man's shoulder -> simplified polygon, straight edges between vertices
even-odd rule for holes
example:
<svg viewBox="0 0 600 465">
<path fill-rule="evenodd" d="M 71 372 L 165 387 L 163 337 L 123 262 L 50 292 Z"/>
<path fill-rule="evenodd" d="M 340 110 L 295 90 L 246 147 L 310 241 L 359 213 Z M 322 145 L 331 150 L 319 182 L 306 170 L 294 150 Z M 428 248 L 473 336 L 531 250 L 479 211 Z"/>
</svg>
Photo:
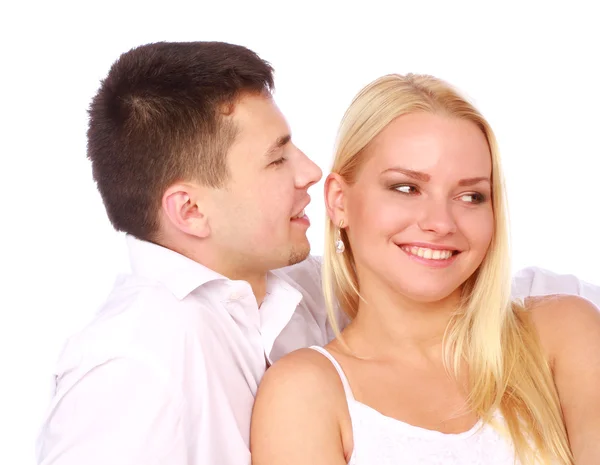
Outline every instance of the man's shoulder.
<svg viewBox="0 0 600 465">
<path fill-rule="evenodd" d="M 118 280 L 113 289 L 104 303 L 97 312 L 91 323 L 81 333 L 90 334 L 108 332 L 116 332 L 122 337 L 127 338 L 139 336 L 149 331 L 167 335 L 171 332 L 186 328 L 185 318 L 189 313 L 188 307 L 202 305 L 202 303 L 188 299 L 179 299 L 162 283 L 139 279 L 134 276 L 127 276 Z"/>
<path fill-rule="evenodd" d="M 147 364 L 159 370 L 168 370 L 171 361 L 190 349 L 190 344 L 183 343 L 190 340 L 190 333 L 201 326 L 201 322 L 190 322 L 190 316 L 195 315 L 199 319 L 204 312 L 198 311 L 198 303 L 192 309 L 190 300 L 179 300 L 162 285 L 135 280 L 130 277 L 124 277 L 119 279 L 106 300 L 89 323 L 68 338 L 60 355 L 56 375 L 70 371 L 86 371 L 115 359 L 126 359 Z M 201 344 L 194 344 L 194 352 L 202 352 Z"/>
<path fill-rule="evenodd" d="M 512 284 L 512 291 L 513 297 L 521 299 L 526 297 L 535 296 L 541 296 L 557 294 L 573 295 L 582 297 L 592 302 L 597 306 L 600 306 L 600 286 L 583 281 L 573 274 L 562 274 L 538 267 L 528 267 L 520 270 L 515 274 Z"/>
</svg>

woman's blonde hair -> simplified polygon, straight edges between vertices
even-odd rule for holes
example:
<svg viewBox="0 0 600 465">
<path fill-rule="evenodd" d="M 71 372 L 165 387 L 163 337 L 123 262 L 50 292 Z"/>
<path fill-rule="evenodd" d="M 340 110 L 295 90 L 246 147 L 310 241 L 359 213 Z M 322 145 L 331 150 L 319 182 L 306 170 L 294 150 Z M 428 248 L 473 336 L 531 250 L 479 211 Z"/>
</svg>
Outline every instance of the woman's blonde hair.
<svg viewBox="0 0 600 465">
<path fill-rule="evenodd" d="M 332 172 L 337 173 L 350 185 L 354 182 L 365 157 L 365 148 L 393 119 L 409 113 L 428 112 L 471 121 L 485 134 L 490 148 L 492 165 L 492 202 L 494 214 L 494 234 L 486 256 L 478 269 L 463 285 L 461 302 L 447 328 L 444 340 L 444 360 L 447 368 L 458 378 L 462 361 L 469 368 L 469 407 L 483 420 L 491 423 L 494 412 L 499 409 L 504 417 L 518 457 L 523 464 L 532 464 L 539 460 L 547 462 L 557 459 L 569 465 L 573 462 L 557 393 L 550 370 L 536 333 L 525 310 L 521 305 L 511 302 L 511 277 L 506 198 L 496 139 L 489 125 L 482 115 L 454 89 L 442 80 L 430 76 L 409 74 L 405 76 L 387 75 L 372 82 L 359 92 L 344 115 L 339 131 Z M 323 283 L 329 317 L 336 335 L 340 336 L 335 310 L 338 305 L 350 319 L 355 317 L 359 306 L 360 292 L 351 245 L 343 229 L 340 234 L 347 250 L 342 254 L 335 253 L 336 226 L 327 218 L 326 225 Z"/>
</svg>

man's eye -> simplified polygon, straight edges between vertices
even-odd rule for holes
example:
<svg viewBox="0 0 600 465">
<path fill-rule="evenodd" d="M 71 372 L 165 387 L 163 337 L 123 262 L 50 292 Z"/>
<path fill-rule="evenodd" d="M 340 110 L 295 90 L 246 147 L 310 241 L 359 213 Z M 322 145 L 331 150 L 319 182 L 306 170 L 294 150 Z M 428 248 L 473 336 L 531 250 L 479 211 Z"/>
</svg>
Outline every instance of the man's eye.
<svg viewBox="0 0 600 465">
<path fill-rule="evenodd" d="M 282 157 L 270 163 L 270 165 L 277 166 L 283 164 L 286 160 L 286 158 Z"/>
<path fill-rule="evenodd" d="M 408 195 L 413 195 L 418 193 L 418 191 L 417 187 L 412 185 L 403 184 L 401 185 L 397 185 L 392 187 L 397 191 Z"/>
<path fill-rule="evenodd" d="M 460 197 L 461 200 L 470 203 L 474 204 L 478 204 L 482 203 L 487 199 L 484 195 L 480 193 L 475 192 L 473 193 L 462 194 Z"/>
</svg>

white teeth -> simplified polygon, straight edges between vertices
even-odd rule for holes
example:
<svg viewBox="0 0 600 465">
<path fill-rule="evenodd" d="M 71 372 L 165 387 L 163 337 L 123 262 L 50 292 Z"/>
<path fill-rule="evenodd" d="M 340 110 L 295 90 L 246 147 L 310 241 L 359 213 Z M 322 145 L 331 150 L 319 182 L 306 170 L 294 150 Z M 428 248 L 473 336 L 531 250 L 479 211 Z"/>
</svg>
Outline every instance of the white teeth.
<svg viewBox="0 0 600 465">
<path fill-rule="evenodd" d="M 402 246 L 402 249 L 406 252 L 419 257 L 427 259 L 436 260 L 446 260 L 453 256 L 453 250 L 445 250 L 433 249 L 411 246 Z"/>
<path fill-rule="evenodd" d="M 293 217 L 293 219 L 298 219 L 303 217 L 304 215 L 305 217 L 305 210 L 303 209 L 299 214 Z"/>
</svg>

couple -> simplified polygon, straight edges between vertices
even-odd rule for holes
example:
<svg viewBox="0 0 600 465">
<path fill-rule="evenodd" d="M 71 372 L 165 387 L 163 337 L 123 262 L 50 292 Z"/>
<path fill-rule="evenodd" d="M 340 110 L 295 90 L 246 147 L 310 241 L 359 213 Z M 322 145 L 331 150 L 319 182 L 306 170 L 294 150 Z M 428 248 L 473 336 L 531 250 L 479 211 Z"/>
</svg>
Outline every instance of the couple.
<svg viewBox="0 0 600 465">
<path fill-rule="evenodd" d="M 503 464 L 522 463 L 592 464 L 600 461 L 600 399 L 600 312 L 587 300 L 573 295 L 512 301 L 504 190 L 498 153 L 492 131 L 481 115 L 446 83 L 430 76 L 385 76 L 368 85 L 355 97 L 342 122 L 333 168 L 324 185 L 328 219 L 324 260 L 309 256 L 307 190 L 323 176 L 319 168 L 292 143 L 289 126 L 270 95 L 274 85 L 271 66 L 245 47 L 215 42 L 149 44 L 124 53 L 112 67 L 91 105 L 87 152 L 109 217 L 115 228 L 126 233 L 133 273 L 121 278 L 93 322 L 67 342 L 57 365 L 55 393 L 38 442 L 39 462 L 45 465 L 144 464 L 193 465 L 358 464 Z M 542 294 L 555 294 L 562 279 L 539 270 L 530 281 L 556 280 Z"/>
</svg>

